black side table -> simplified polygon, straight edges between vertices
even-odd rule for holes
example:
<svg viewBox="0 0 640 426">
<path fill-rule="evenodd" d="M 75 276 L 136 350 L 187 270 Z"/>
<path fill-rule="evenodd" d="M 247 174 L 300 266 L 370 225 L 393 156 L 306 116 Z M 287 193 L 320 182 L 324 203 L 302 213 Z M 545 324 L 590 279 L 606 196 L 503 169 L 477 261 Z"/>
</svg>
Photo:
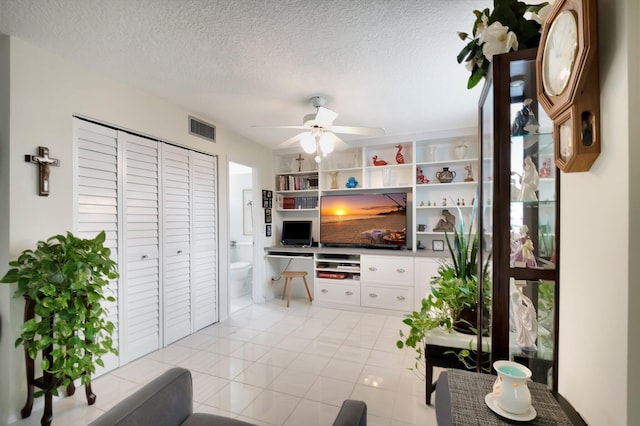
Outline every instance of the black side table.
<svg viewBox="0 0 640 426">
<path fill-rule="evenodd" d="M 449 369 L 441 373 L 439 377 L 435 404 L 437 421 L 439 426 L 459 426 L 480 425 L 485 426 L 519 424 L 551 426 L 587 425 L 584 421 L 564 398 L 557 393 L 552 392 L 543 384 L 532 382 L 528 383 L 533 405 L 537 413 L 537 417 L 529 422 L 515 422 L 501 417 L 492 411 L 485 403 L 485 395 L 491 392 L 496 376 L 460 370 Z"/>
</svg>

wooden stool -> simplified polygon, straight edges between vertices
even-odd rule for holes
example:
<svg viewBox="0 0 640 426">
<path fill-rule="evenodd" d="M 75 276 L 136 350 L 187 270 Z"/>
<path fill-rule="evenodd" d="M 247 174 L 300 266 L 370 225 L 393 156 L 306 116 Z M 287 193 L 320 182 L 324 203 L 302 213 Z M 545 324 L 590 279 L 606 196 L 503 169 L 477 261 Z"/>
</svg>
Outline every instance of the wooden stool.
<svg viewBox="0 0 640 426">
<path fill-rule="evenodd" d="M 304 283 L 310 302 L 314 301 L 313 300 L 306 279 L 307 272 L 301 271 L 285 271 L 280 275 L 285 278 L 282 298 L 284 301 L 285 295 L 287 292 L 287 308 L 290 304 L 292 282 L 293 278 L 300 277 L 303 279 Z M 288 294 L 287 291 L 287 286 L 288 288 Z"/>
</svg>

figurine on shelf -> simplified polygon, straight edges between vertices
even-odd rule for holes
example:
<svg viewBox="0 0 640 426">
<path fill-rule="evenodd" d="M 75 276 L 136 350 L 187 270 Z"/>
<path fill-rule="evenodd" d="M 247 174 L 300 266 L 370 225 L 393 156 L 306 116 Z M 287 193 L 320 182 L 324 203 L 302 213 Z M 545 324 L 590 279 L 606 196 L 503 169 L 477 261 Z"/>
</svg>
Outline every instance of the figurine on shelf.
<svg viewBox="0 0 640 426">
<path fill-rule="evenodd" d="M 445 218 L 439 220 L 437 225 L 433 229 L 433 231 L 453 232 L 455 225 L 455 216 L 446 209 L 442 210 L 442 214 Z"/>
<path fill-rule="evenodd" d="M 464 180 L 464 182 L 472 182 L 474 181 L 472 168 L 472 164 L 469 164 L 465 166 L 466 176 Z"/>
<path fill-rule="evenodd" d="M 402 145 L 398 144 L 400 145 L 395 145 L 395 149 L 396 147 L 398 150 L 396 154 L 396 160 L 397 164 L 404 164 L 405 162 L 403 154 L 401 152 L 403 148 Z"/>
<path fill-rule="evenodd" d="M 539 177 L 536 167 L 530 156 L 524 158 L 523 173 L 521 180 L 521 186 L 519 200 L 522 201 L 538 201 L 536 193 L 538 189 Z"/>
<path fill-rule="evenodd" d="M 350 189 L 352 188 L 356 188 L 358 184 L 358 181 L 352 176 L 353 177 L 349 177 L 345 185 L 347 189 L 348 188 Z"/>
<path fill-rule="evenodd" d="M 551 174 L 551 161 L 549 157 L 546 157 L 543 162 L 543 164 L 539 171 L 539 176 L 543 178 L 549 177 Z"/>
<path fill-rule="evenodd" d="M 421 201 L 420 203 L 420 207 L 424 207 L 425 205 L 424 201 Z"/>
<path fill-rule="evenodd" d="M 425 184 L 430 182 L 428 178 L 425 177 L 423 172 L 422 168 L 418 166 L 416 169 L 416 183 L 419 184 Z"/>
<path fill-rule="evenodd" d="M 512 136 L 527 135 L 525 134 L 535 133 L 538 131 L 539 125 L 537 120 L 534 115 L 530 105 L 533 101 L 529 97 L 523 101 L 523 108 L 519 111 L 518 111 L 511 128 L 511 132 Z"/>
<path fill-rule="evenodd" d="M 389 164 L 384 160 L 378 160 L 378 156 L 376 155 L 375 154 L 372 158 L 374 166 L 383 166 Z"/>
<path fill-rule="evenodd" d="M 446 198 L 443 198 L 442 205 L 444 206 L 448 205 L 447 204 Z"/>
<path fill-rule="evenodd" d="M 532 302 L 527 296 L 523 294 L 521 287 L 517 285 L 517 289 L 512 292 L 511 297 L 511 302 L 510 306 L 511 316 L 514 320 L 514 326 L 516 334 L 516 343 L 524 351 L 532 352 L 537 350 L 536 344 L 538 324 L 537 323 L 537 314 L 534 306 Z"/>
<path fill-rule="evenodd" d="M 520 229 L 519 236 L 511 232 L 511 244 L 510 267 L 516 267 L 537 268 L 537 263 L 534 254 L 534 247 L 533 242 L 528 235 L 528 225 L 523 225 Z"/>
</svg>

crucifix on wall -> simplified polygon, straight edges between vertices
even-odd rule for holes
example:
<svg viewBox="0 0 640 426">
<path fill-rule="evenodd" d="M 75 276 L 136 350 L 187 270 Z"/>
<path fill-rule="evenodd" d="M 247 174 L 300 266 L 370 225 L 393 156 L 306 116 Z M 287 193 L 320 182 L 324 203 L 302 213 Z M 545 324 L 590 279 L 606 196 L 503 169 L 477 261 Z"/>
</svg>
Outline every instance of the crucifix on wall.
<svg viewBox="0 0 640 426">
<path fill-rule="evenodd" d="M 30 163 L 37 164 L 39 168 L 39 181 L 38 194 L 41 196 L 48 196 L 50 187 L 49 184 L 50 166 L 59 166 L 61 161 L 49 157 L 49 150 L 47 147 L 39 146 L 37 155 L 33 155 L 25 154 L 25 161 Z"/>
</svg>

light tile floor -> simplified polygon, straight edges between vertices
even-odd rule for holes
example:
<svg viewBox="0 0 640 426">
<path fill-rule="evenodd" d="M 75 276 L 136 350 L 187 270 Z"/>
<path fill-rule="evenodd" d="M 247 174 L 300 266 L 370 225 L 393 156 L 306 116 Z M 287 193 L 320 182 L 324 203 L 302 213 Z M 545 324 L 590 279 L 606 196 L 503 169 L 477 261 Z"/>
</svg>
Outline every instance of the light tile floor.
<svg viewBox="0 0 640 426">
<path fill-rule="evenodd" d="M 94 406 L 87 406 L 82 388 L 77 389 L 75 396 L 57 399 L 54 404 L 54 425 L 85 425 L 170 367 L 181 366 L 190 369 L 193 375 L 194 397 L 194 411 L 225 415 L 260 425 L 331 425 L 343 400 L 349 398 L 367 401 L 369 426 L 436 425 L 434 408 L 424 403 L 424 383 L 406 368 L 413 364 L 414 350 L 400 350 L 395 347 L 402 317 L 337 310 L 311 306 L 305 299 L 291 300 L 291 308 L 286 308 L 283 301 L 276 299 L 268 303 L 252 305 L 234 313 L 230 319 L 213 325 L 175 343 L 93 380 L 93 389 L 98 398 Z M 14 422 L 16 426 L 38 425 L 43 412 L 40 407 L 27 419 Z"/>
</svg>

